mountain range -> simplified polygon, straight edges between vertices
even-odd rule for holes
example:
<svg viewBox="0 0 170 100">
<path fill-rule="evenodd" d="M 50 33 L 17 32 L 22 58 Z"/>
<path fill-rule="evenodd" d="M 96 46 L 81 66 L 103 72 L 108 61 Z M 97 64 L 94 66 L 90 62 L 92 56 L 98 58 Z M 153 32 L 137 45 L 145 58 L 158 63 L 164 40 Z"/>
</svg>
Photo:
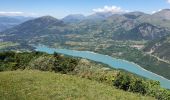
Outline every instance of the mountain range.
<svg viewBox="0 0 170 100">
<path fill-rule="evenodd" d="M 132 40 L 139 41 L 144 40 L 148 41 L 153 40 L 158 40 L 162 38 L 167 37 L 164 41 L 169 40 L 168 36 L 170 35 L 170 9 L 164 9 L 160 11 L 153 14 L 148 14 L 141 12 L 135 11 L 137 12 L 131 12 L 119 14 L 115 14 L 110 12 L 106 13 L 97 13 L 87 16 L 86 16 L 79 14 L 75 14 L 69 15 L 64 18 L 60 20 L 50 16 L 45 16 L 37 18 L 32 19 L 30 20 L 23 18 L 24 20 L 22 20 L 19 17 L 17 20 L 11 19 L 7 19 L 0 17 L 0 22 L 3 23 L 3 21 L 10 24 L 10 23 L 15 23 L 14 27 L 6 30 L 0 33 L 3 36 L 0 36 L 0 40 L 16 42 L 22 44 L 46 44 L 51 45 L 55 43 L 55 45 L 59 45 L 63 44 L 72 43 L 74 44 L 79 42 L 84 43 L 92 43 L 96 44 L 104 42 L 108 42 L 105 40 Z M 160 55 L 155 51 L 163 51 L 160 49 L 158 49 L 158 45 L 154 50 L 154 54 L 158 55 L 162 58 L 168 58 L 169 61 L 170 57 L 166 57 L 169 52 L 170 51 L 166 50 L 162 53 Z M 158 44 L 158 43 L 153 44 L 153 42 L 152 41 L 152 46 L 148 44 L 149 46 L 145 48 L 145 52 L 150 50 Z M 162 46 L 167 43 L 163 42 L 162 41 Z M 25 20 L 28 20 L 23 23 L 21 22 Z M 3 29 L 1 28 L 1 30 L 5 30 Z M 10 25 L 8 26 L 11 27 Z"/>
<path fill-rule="evenodd" d="M 20 24 L 28 20 L 32 19 L 32 17 L 28 17 L 18 16 L 0 16 L 0 31 L 3 31 L 7 29 L 12 28 L 12 27 Z"/>
<path fill-rule="evenodd" d="M 49 16 L 45 16 L 31 20 L 29 20 L 23 23 L 1 33 L 7 34 L 11 34 L 15 35 L 17 40 L 18 35 L 20 38 L 20 36 L 25 40 L 22 35 L 28 35 L 25 37 L 28 37 L 33 38 L 35 34 L 36 35 L 41 36 L 46 34 L 47 35 L 51 34 L 55 35 L 57 34 L 64 35 L 68 33 L 71 34 L 85 34 L 92 35 L 92 37 L 98 36 L 103 38 L 108 36 L 113 39 L 137 40 L 141 40 L 143 39 L 148 40 L 152 39 L 151 40 L 159 38 L 165 36 L 170 33 L 170 24 L 168 27 L 167 22 L 169 25 L 170 19 L 169 21 L 170 15 L 170 11 L 169 9 L 165 9 L 151 15 L 140 12 L 133 12 L 122 14 L 108 14 L 110 13 L 97 14 L 97 13 L 86 17 L 82 15 L 71 15 L 67 16 L 61 20 L 59 20 L 53 17 Z M 33 37 L 30 36 L 33 35 Z M 69 23 L 71 22 L 72 24 Z M 157 24 L 160 23 L 159 25 Z M 106 35 L 101 35 L 104 34 Z"/>
</svg>

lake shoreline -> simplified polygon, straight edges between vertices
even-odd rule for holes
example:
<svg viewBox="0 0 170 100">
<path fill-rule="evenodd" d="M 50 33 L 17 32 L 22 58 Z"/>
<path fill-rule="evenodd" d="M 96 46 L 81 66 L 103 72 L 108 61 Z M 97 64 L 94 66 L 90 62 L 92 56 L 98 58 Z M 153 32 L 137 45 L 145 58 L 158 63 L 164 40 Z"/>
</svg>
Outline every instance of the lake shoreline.
<svg viewBox="0 0 170 100">
<path fill-rule="evenodd" d="M 110 64 L 106 62 L 104 62 L 97 60 L 96 61 L 106 64 L 113 68 L 117 69 L 121 69 L 126 70 L 130 72 L 146 78 L 152 80 L 160 81 L 161 85 L 161 87 L 163 83 L 164 85 L 166 84 L 162 82 L 166 82 L 170 83 L 170 80 L 169 80 L 166 78 L 162 76 L 147 70 L 137 64 L 133 62 L 128 61 L 123 59 L 114 58 L 108 55 L 107 55 L 96 53 L 92 51 L 84 51 L 74 50 L 64 49 L 60 49 L 48 47 L 44 45 L 39 45 L 37 48 L 35 45 L 36 50 L 35 48 L 36 51 L 42 51 L 37 49 L 39 48 L 38 47 L 43 47 L 47 49 L 47 48 L 51 50 L 49 50 L 50 52 L 51 53 L 55 52 L 59 53 L 72 56 L 77 57 L 79 57 L 95 61 L 94 59 L 91 59 L 87 57 L 77 56 L 73 54 L 63 53 L 60 51 L 67 51 L 77 53 L 83 53 L 92 54 L 98 56 L 104 56 L 108 58 L 110 61 L 112 58 L 113 62 L 114 60 L 126 62 L 127 63 L 133 65 L 132 67 L 134 66 L 140 68 L 137 70 L 143 70 L 147 74 L 152 75 L 147 77 L 146 75 L 143 75 L 134 71 L 127 70 L 126 68 L 116 68 L 116 66 L 114 67 L 110 62 Z M 170 89 L 169 85 L 165 85 L 167 86 L 162 86 L 169 89 Z M 44 52 L 50 53 L 48 52 L 47 52 L 48 50 L 46 52 L 44 49 Z M 154 75 L 156 77 L 151 77 Z"/>
</svg>

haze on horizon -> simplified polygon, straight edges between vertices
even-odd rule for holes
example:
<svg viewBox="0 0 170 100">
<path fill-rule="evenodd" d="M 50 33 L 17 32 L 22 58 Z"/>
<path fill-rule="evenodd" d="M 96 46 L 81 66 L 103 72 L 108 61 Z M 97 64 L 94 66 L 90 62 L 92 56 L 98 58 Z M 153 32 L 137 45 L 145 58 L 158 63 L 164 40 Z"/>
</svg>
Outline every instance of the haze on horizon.
<svg viewBox="0 0 170 100">
<path fill-rule="evenodd" d="M 99 0 L 101 1 L 95 0 L 55 0 L 51 1 L 47 0 L 1 0 L 0 7 L 0 15 L 13 16 L 40 16 L 49 15 L 53 16 L 57 18 L 62 18 L 70 14 L 78 14 L 89 15 L 96 12 L 110 12 L 117 13 L 137 11 L 141 11 L 147 13 L 152 13 L 160 10 L 161 9 L 169 9 L 170 7 L 170 0 Z"/>
</svg>

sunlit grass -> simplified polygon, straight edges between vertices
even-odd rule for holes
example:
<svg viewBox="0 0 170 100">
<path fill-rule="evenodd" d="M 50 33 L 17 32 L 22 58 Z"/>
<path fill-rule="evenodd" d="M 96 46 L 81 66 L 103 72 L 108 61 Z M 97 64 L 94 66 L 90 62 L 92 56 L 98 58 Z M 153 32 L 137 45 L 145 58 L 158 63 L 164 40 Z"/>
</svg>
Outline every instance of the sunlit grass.
<svg viewBox="0 0 170 100">
<path fill-rule="evenodd" d="M 58 74 L 50 72 L 30 71 L 15 71 L 11 72 L 1 72 L 0 75 L 0 100 L 33 100 L 31 99 L 38 100 L 151 100 L 154 98 L 142 96 L 140 95 L 127 92 L 120 90 L 118 90 L 110 86 L 100 83 L 86 79 L 83 79 L 75 76 L 60 74 Z"/>
<path fill-rule="evenodd" d="M 0 49 L 2 49 L 13 46 L 17 46 L 18 44 L 17 43 L 7 42 L 0 42 Z"/>
</svg>

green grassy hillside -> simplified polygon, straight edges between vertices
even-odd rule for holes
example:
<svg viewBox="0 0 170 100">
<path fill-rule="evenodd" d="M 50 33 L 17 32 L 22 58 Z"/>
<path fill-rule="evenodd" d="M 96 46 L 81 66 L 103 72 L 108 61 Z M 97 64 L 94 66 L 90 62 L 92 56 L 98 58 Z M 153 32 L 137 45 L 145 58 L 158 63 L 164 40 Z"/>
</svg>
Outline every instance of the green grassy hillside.
<svg viewBox="0 0 170 100">
<path fill-rule="evenodd" d="M 90 61 L 85 59 L 78 58 L 62 55 L 55 53 L 52 55 L 40 52 L 27 52 L 23 53 L 7 52 L 4 52 L 0 53 L 0 73 L 0 79 L 3 84 L 0 83 L 0 86 L 2 86 L 2 90 L 0 87 L 1 92 L 3 92 L 9 89 L 9 96 L 10 94 L 12 98 L 16 96 L 12 96 L 16 93 L 22 92 L 24 93 L 29 92 L 29 89 L 33 91 L 42 91 L 44 90 L 43 86 L 41 86 L 41 81 L 42 81 L 46 83 L 46 88 L 48 84 L 52 89 L 52 90 L 57 91 L 55 86 L 49 81 L 52 77 L 50 73 L 62 74 L 61 77 L 67 75 L 71 75 L 68 77 L 79 77 L 78 81 L 80 78 L 90 80 L 86 83 L 95 82 L 93 81 L 98 82 L 94 84 L 98 84 L 100 83 L 110 87 L 111 91 L 115 91 L 115 88 L 123 90 L 127 92 L 136 93 L 140 94 L 144 96 L 150 96 L 160 100 L 170 100 L 170 91 L 162 88 L 161 87 L 159 82 L 146 79 L 136 76 L 128 72 L 126 72 L 110 68 L 109 66 L 99 63 Z M 33 76 L 37 76 L 35 72 L 32 72 L 24 71 L 25 70 L 31 70 L 48 71 L 49 75 L 47 73 L 44 78 L 39 76 L 35 77 Z M 76 95 L 78 91 L 78 95 L 80 93 L 82 93 L 77 90 L 77 88 L 81 89 L 81 85 L 75 85 L 79 87 L 75 87 L 73 86 L 76 84 L 71 84 L 72 81 L 76 82 L 76 78 L 75 80 L 68 80 L 67 82 L 74 87 L 75 90 L 74 92 L 70 92 Z M 85 92 L 83 97 L 91 97 L 91 95 L 96 95 L 97 97 L 97 94 L 93 94 L 93 92 L 89 94 Z M 67 87 L 67 84 L 64 84 L 64 82 L 60 82 L 63 84 L 57 88 Z M 28 90 L 22 90 L 26 87 L 21 87 L 25 85 L 29 85 L 31 86 L 27 88 Z M 12 83 L 11 87 L 8 88 L 3 85 L 7 85 Z M 15 72 L 9 72 L 12 73 L 18 73 L 16 74 L 9 74 L 8 76 L 9 71 L 17 71 Z M 19 78 L 21 77 L 20 81 L 15 81 L 12 79 L 18 79 Z M 86 87 L 88 87 L 83 84 L 82 83 L 82 88 Z M 8 95 L 8 93 L 2 94 L 2 96 L 5 97 L 4 95 Z M 104 88 L 100 88 L 99 93 L 103 91 L 104 90 L 100 90 Z M 24 72 L 19 72 L 16 70 L 23 70 L 23 71 Z M 59 79 L 55 78 L 58 80 L 64 81 L 64 79 Z M 101 96 L 101 98 L 104 97 L 110 97 L 108 96 Z M 39 80 L 40 82 L 33 82 L 37 80 Z M 27 75 L 27 74 L 31 73 L 31 76 Z M 32 85 L 36 87 L 32 89 Z M 51 97 L 49 93 L 46 95 Z M 56 96 L 56 93 L 54 93 L 54 96 Z M 121 96 L 119 95 L 114 98 Z M 64 93 L 68 93 L 66 92 L 64 91 Z M 25 93 L 23 96 L 25 97 Z M 34 97 L 32 98 L 36 98 L 38 97 Z M 54 81 L 55 83 L 55 80 L 51 80 Z M 42 80 L 44 79 L 45 81 Z M 15 91 L 20 91 L 18 92 Z"/>
<path fill-rule="evenodd" d="M 84 79 L 74 76 L 70 75 L 58 74 L 49 72 L 31 71 L 13 71 L 9 72 L 1 72 L 0 75 L 0 100 L 34 100 L 32 99 L 41 100 L 153 100 L 153 98 L 149 97 L 145 97 L 140 95 L 131 93 L 116 89 L 112 87 L 105 84 L 100 83 L 86 79 Z"/>
<path fill-rule="evenodd" d="M 9 42 L 0 42 L 0 50 L 2 50 L 8 47 L 17 46 L 18 44 L 17 43 Z"/>
</svg>

